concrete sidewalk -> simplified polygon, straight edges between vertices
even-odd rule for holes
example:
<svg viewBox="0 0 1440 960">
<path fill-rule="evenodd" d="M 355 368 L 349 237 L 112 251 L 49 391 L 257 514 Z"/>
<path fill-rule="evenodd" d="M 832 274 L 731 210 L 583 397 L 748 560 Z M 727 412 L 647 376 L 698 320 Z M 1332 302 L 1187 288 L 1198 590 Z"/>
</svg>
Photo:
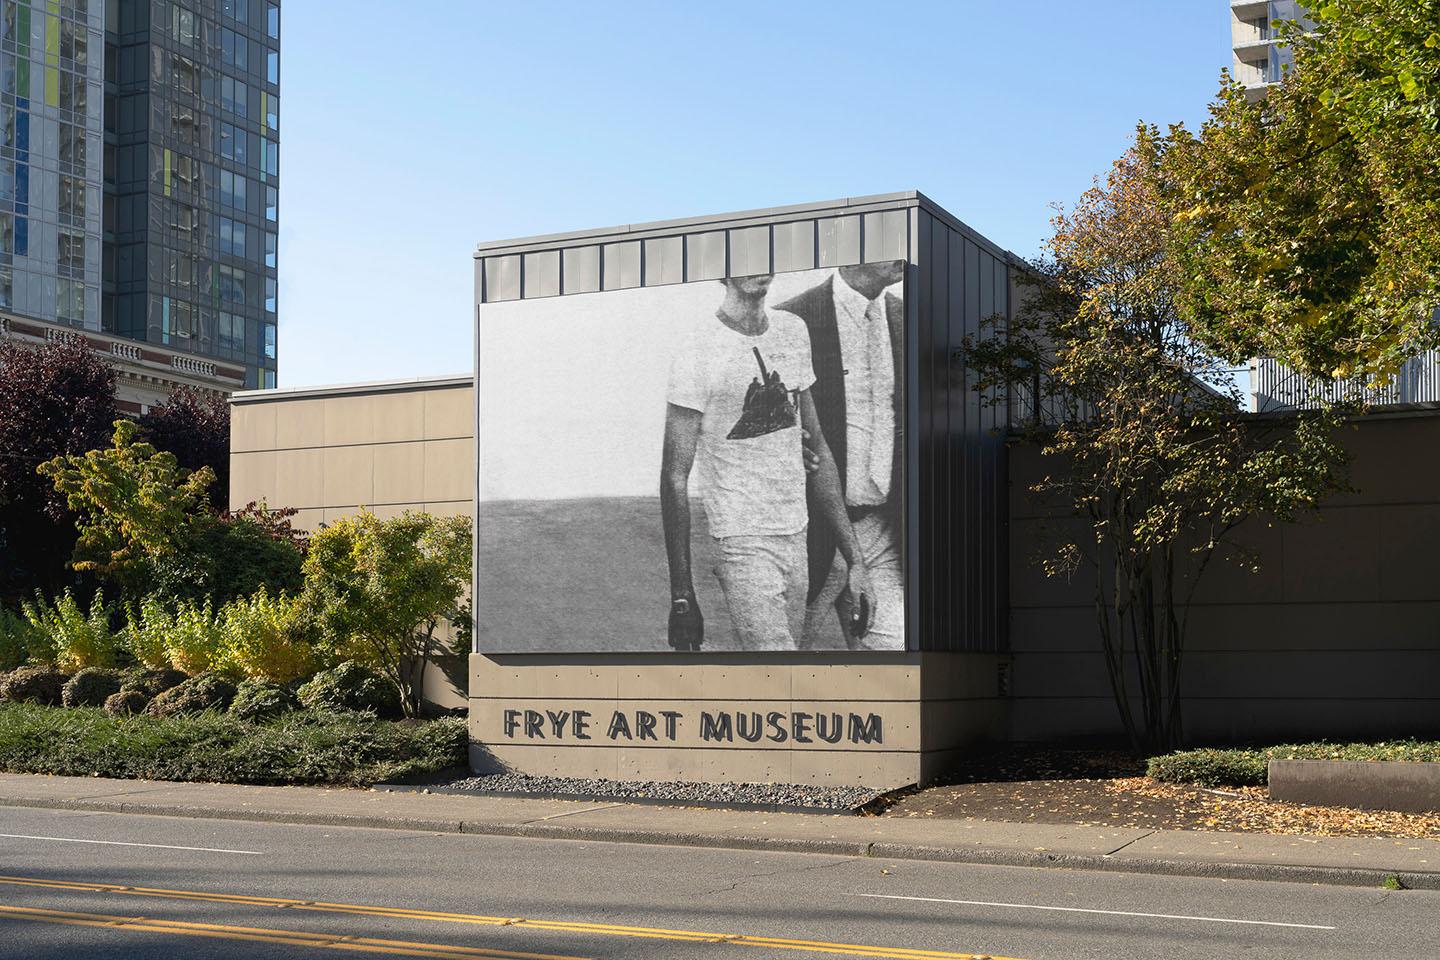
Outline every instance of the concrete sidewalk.
<svg viewBox="0 0 1440 960">
<path fill-rule="evenodd" d="M 1440 889 L 1440 841 L 1309 837 L 1074 826 L 968 820 L 942 820 L 748 812 L 619 803 L 503 798 L 301 787 L 274 787 L 0 774 L 0 805 L 105 812 L 579 840 L 805 852 L 884 859 L 909 859 L 1372 886 L 1394 874 L 1407 888 Z"/>
</svg>

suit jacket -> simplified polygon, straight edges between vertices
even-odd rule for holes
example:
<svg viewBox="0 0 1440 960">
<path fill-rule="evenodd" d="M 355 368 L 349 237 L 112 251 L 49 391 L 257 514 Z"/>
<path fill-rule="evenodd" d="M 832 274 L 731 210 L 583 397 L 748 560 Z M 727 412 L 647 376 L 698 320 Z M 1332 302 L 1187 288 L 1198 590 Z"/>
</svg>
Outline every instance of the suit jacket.
<svg viewBox="0 0 1440 960">
<path fill-rule="evenodd" d="M 781 310 L 795 314 L 804 321 L 809 331 L 816 380 L 811 391 L 820 425 L 838 468 L 842 492 L 846 485 L 848 454 L 847 417 L 845 393 L 845 364 L 841 352 L 833 290 L 836 279 L 833 275 L 822 283 L 777 306 Z M 895 430 L 892 474 L 887 507 L 900 504 L 903 475 L 904 373 L 903 351 L 904 303 L 899 297 L 886 293 L 886 309 L 894 367 L 894 416 Z M 837 546 L 835 534 L 823 525 L 812 522 L 809 526 L 808 543 L 811 600 L 817 595 L 830 571 Z M 818 510 L 812 500 L 809 511 L 813 519 Z"/>
</svg>

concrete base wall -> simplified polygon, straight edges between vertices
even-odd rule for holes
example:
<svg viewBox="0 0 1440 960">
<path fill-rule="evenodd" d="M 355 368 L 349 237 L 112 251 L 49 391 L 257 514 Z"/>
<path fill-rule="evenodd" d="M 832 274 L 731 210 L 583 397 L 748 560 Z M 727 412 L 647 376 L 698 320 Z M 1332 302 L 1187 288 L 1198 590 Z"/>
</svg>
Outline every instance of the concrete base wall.
<svg viewBox="0 0 1440 960">
<path fill-rule="evenodd" d="M 1272 528 L 1257 521 L 1239 532 L 1239 541 L 1258 555 L 1261 570 L 1254 574 L 1217 556 L 1204 576 L 1191 612 L 1182 677 L 1184 733 L 1192 743 L 1440 735 L 1440 579 L 1434 575 L 1434 546 L 1440 542 L 1440 417 L 1364 418 L 1342 436 L 1353 457 L 1351 479 L 1358 492 L 1331 499 L 1314 517 Z M 1026 492 L 1054 463 L 1042 462 L 1033 446 L 1012 448 L 1010 644 L 1014 665 L 1011 737 L 1020 741 L 1117 734 L 1121 732 L 1095 624 L 1089 580 L 1047 578 L 1036 561 L 1063 532 L 1079 536 L 1077 523 Z"/>
<path fill-rule="evenodd" d="M 1364 809 L 1421 813 L 1440 811 L 1440 763 L 1383 761 L 1295 760 L 1270 760 L 1268 767 L 1269 793 L 1273 799 L 1302 803 Z"/>
<path fill-rule="evenodd" d="M 862 785 L 888 789 L 935 778 L 969 744 L 1001 735 L 1005 728 L 1004 703 L 996 694 L 997 658 L 989 655 L 910 654 L 774 655 L 762 659 L 740 655 L 472 655 L 469 690 L 473 765 L 478 771 L 510 770 L 541 775 L 732 782 L 756 781 Z M 640 732 L 647 717 L 655 724 L 648 734 Z M 758 732 L 749 723 L 758 714 L 763 726 Z"/>
</svg>

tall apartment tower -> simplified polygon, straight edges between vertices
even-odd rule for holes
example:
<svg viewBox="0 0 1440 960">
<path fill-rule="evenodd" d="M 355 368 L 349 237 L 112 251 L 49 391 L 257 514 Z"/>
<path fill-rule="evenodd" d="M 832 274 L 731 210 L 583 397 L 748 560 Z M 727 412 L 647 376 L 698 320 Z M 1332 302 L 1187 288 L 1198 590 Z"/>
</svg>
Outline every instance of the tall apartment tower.
<svg viewBox="0 0 1440 960">
<path fill-rule="evenodd" d="M 158 402 L 181 383 L 220 393 L 276 386 L 279 70 L 280 10 L 278 0 L 0 0 L 0 141 L 0 335 L 37 342 L 67 333 L 78 334 L 116 363 L 121 406 L 138 411 Z"/>
<path fill-rule="evenodd" d="M 1266 87 L 1279 81 L 1283 73 L 1293 62 L 1293 52 L 1286 46 L 1278 42 L 1278 31 L 1274 28 L 1275 21 L 1295 21 L 1304 24 L 1308 23 L 1304 4 L 1293 0 L 1230 0 L 1233 56 L 1232 73 L 1237 82 L 1244 84 L 1252 97 L 1263 96 Z"/>
</svg>

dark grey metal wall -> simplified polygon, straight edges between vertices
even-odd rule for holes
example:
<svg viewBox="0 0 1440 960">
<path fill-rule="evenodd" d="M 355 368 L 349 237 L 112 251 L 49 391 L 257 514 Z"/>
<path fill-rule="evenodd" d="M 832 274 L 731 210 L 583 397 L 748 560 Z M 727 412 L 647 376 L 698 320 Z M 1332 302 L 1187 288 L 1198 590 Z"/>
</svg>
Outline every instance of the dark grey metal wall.
<svg viewBox="0 0 1440 960">
<path fill-rule="evenodd" d="M 1009 319 L 1012 257 L 937 208 L 922 204 L 913 213 L 915 275 L 911 292 L 913 369 L 917 380 L 911 391 L 910 565 L 913 575 L 912 644 L 929 651 L 996 651 L 1004 648 L 1007 617 L 1008 516 L 1004 406 L 978 394 L 958 356 L 964 337 L 981 333 L 984 321 L 996 315 Z"/>
</svg>

